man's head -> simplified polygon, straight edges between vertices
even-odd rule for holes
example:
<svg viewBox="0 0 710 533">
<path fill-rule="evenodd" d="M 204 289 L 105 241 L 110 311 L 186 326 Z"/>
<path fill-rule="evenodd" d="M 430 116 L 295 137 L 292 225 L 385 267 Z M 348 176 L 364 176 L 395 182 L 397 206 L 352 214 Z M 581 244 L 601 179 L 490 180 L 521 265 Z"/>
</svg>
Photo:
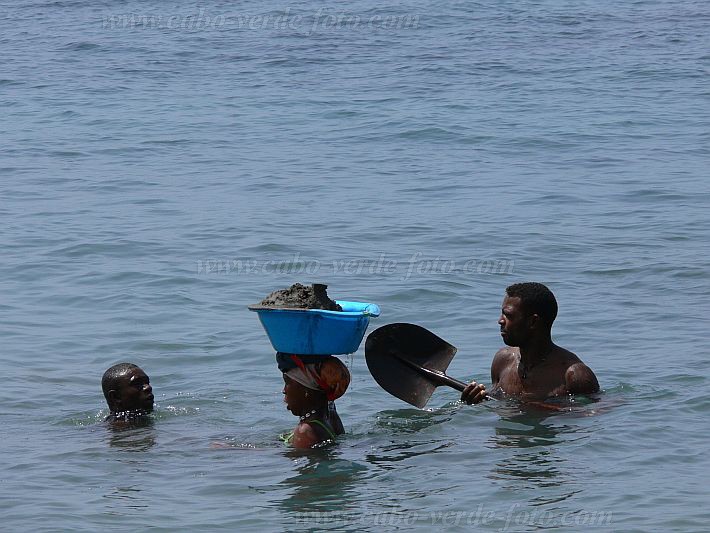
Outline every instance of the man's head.
<svg viewBox="0 0 710 533">
<path fill-rule="evenodd" d="M 548 335 L 557 314 L 558 308 L 556 300 L 552 292 L 542 283 L 527 282 L 510 285 L 506 290 L 506 296 L 503 302 L 501 315 L 498 322 L 501 328 L 501 335 L 505 343 L 510 346 L 519 346 L 524 345 L 534 336 L 538 334 L 544 334 Z"/>
<path fill-rule="evenodd" d="M 131 363 L 120 363 L 106 370 L 102 378 L 102 389 L 111 413 L 130 412 L 152 412 L 154 398 L 149 378 L 141 368 Z"/>
</svg>

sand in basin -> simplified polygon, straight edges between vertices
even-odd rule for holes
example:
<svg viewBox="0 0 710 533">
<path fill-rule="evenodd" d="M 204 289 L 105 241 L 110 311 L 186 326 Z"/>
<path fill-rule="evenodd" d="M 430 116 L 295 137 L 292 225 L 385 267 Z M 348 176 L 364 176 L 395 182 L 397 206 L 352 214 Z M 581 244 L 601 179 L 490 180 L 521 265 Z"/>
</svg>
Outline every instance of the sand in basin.
<svg viewBox="0 0 710 533">
<path fill-rule="evenodd" d="M 328 297 L 326 290 L 328 285 L 322 284 L 314 284 L 310 287 L 297 283 L 286 289 L 278 290 L 273 292 L 261 301 L 260 305 L 267 307 L 280 307 L 310 309 L 319 309 L 337 311 L 342 311 L 341 307 Z"/>
</svg>

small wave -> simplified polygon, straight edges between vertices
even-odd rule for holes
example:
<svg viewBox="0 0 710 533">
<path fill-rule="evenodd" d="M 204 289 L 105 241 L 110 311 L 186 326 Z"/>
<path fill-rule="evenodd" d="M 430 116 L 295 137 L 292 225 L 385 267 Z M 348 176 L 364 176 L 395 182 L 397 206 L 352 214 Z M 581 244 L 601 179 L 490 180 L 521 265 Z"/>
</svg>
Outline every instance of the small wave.
<svg viewBox="0 0 710 533">
<path fill-rule="evenodd" d="M 181 139 L 163 139 L 147 140 L 140 143 L 146 145 L 166 145 L 171 146 L 184 145 L 191 144 L 193 141 L 189 139 L 179 138 Z"/>
<path fill-rule="evenodd" d="M 282 244 L 278 243 L 269 243 L 245 248 L 239 251 L 243 254 L 247 255 L 252 253 L 271 252 L 295 253 L 300 251 L 300 249 L 291 245 Z"/>
<path fill-rule="evenodd" d="M 88 157 L 88 154 L 82 152 L 74 151 L 53 151 L 49 153 L 50 156 L 60 158 L 72 158 L 70 159 L 83 158 Z"/>
<path fill-rule="evenodd" d="M 198 407 L 167 405 L 155 409 L 152 416 L 157 420 L 171 419 L 172 418 L 187 416 L 192 416 L 200 414 L 200 408 Z"/>
<path fill-rule="evenodd" d="M 79 51 L 96 50 L 102 48 L 99 44 L 88 42 L 78 42 L 70 43 L 61 48 L 61 50 L 72 51 Z"/>
<path fill-rule="evenodd" d="M 686 200 L 691 200 L 694 196 L 687 194 L 681 194 L 674 191 L 659 189 L 638 189 L 621 194 L 620 198 L 629 202 L 646 204 L 650 201 L 655 200 L 670 202 Z"/>
<path fill-rule="evenodd" d="M 376 417 L 375 423 L 371 433 L 379 433 L 382 431 L 398 434 L 405 433 L 416 433 L 432 426 L 444 423 L 450 420 L 453 414 L 453 408 L 435 409 L 432 408 L 426 409 L 404 408 L 406 409 L 389 410 L 380 412 Z"/>
<path fill-rule="evenodd" d="M 446 290 L 437 290 L 425 288 L 413 288 L 409 289 L 403 289 L 396 292 L 389 297 L 389 301 L 394 302 L 428 302 L 433 305 L 437 302 L 447 301 L 458 298 L 460 296 L 454 292 Z"/>
<path fill-rule="evenodd" d="M 85 257 L 95 255 L 118 257 L 129 257 L 141 255 L 155 249 L 157 245 L 152 243 L 128 240 L 114 243 L 88 243 L 76 244 L 49 252 L 49 255 L 56 255 L 74 258 Z"/>
<path fill-rule="evenodd" d="M 460 136 L 460 135 L 447 129 L 439 127 L 426 127 L 424 128 L 412 129 L 401 132 L 395 135 L 396 137 L 404 139 L 415 140 L 438 141 L 448 141 L 457 140 Z"/>
<path fill-rule="evenodd" d="M 568 204 L 576 205 L 586 203 L 594 203 L 594 200 L 575 195 L 562 194 L 556 193 L 553 193 L 518 201 L 516 205 L 539 205 L 542 203 L 561 204 L 570 205 Z"/>
</svg>

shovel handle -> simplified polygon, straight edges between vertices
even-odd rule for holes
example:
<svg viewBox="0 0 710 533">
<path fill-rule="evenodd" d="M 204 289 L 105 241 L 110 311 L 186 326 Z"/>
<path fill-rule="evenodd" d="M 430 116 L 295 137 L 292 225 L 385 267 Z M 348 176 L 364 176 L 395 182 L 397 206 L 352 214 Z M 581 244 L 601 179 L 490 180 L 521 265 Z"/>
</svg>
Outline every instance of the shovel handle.
<svg viewBox="0 0 710 533">
<path fill-rule="evenodd" d="M 441 381 L 441 385 L 446 385 L 459 391 L 459 392 L 463 392 L 467 384 L 460 381 L 445 374 L 429 370 L 429 371 L 438 376 Z"/>
<path fill-rule="evenodd" d="M 398 354 L 393 352 L 391 355 L 395 357 L 406 365 L 440 385 L 446 385 L 461 392 L 466 388 L 466 384 L 445 374 L 445 373 L 429 369 L 418 365 L 402 357 Z"/>
</svg>

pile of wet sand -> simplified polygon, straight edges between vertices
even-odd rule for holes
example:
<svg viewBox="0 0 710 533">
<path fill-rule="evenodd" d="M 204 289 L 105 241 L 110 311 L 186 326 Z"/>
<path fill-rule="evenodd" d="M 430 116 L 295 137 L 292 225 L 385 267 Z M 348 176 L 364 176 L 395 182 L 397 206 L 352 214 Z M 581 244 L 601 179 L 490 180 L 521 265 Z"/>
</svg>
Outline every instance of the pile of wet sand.
<svg viewBox="0 0 710 533">
<path fill-rule="evenodd" d="M 326 290 L 328 285 L 322 284 L 314 284 L 310 287 L 297 283 L 286 289 L 278 290 L 273 292 L 261 301 L 260 305 L 265 307 L 282 308 L 317 309 L 336 311 L 342 311 L 341 307 L 328 297 Z"/>
</svg>

